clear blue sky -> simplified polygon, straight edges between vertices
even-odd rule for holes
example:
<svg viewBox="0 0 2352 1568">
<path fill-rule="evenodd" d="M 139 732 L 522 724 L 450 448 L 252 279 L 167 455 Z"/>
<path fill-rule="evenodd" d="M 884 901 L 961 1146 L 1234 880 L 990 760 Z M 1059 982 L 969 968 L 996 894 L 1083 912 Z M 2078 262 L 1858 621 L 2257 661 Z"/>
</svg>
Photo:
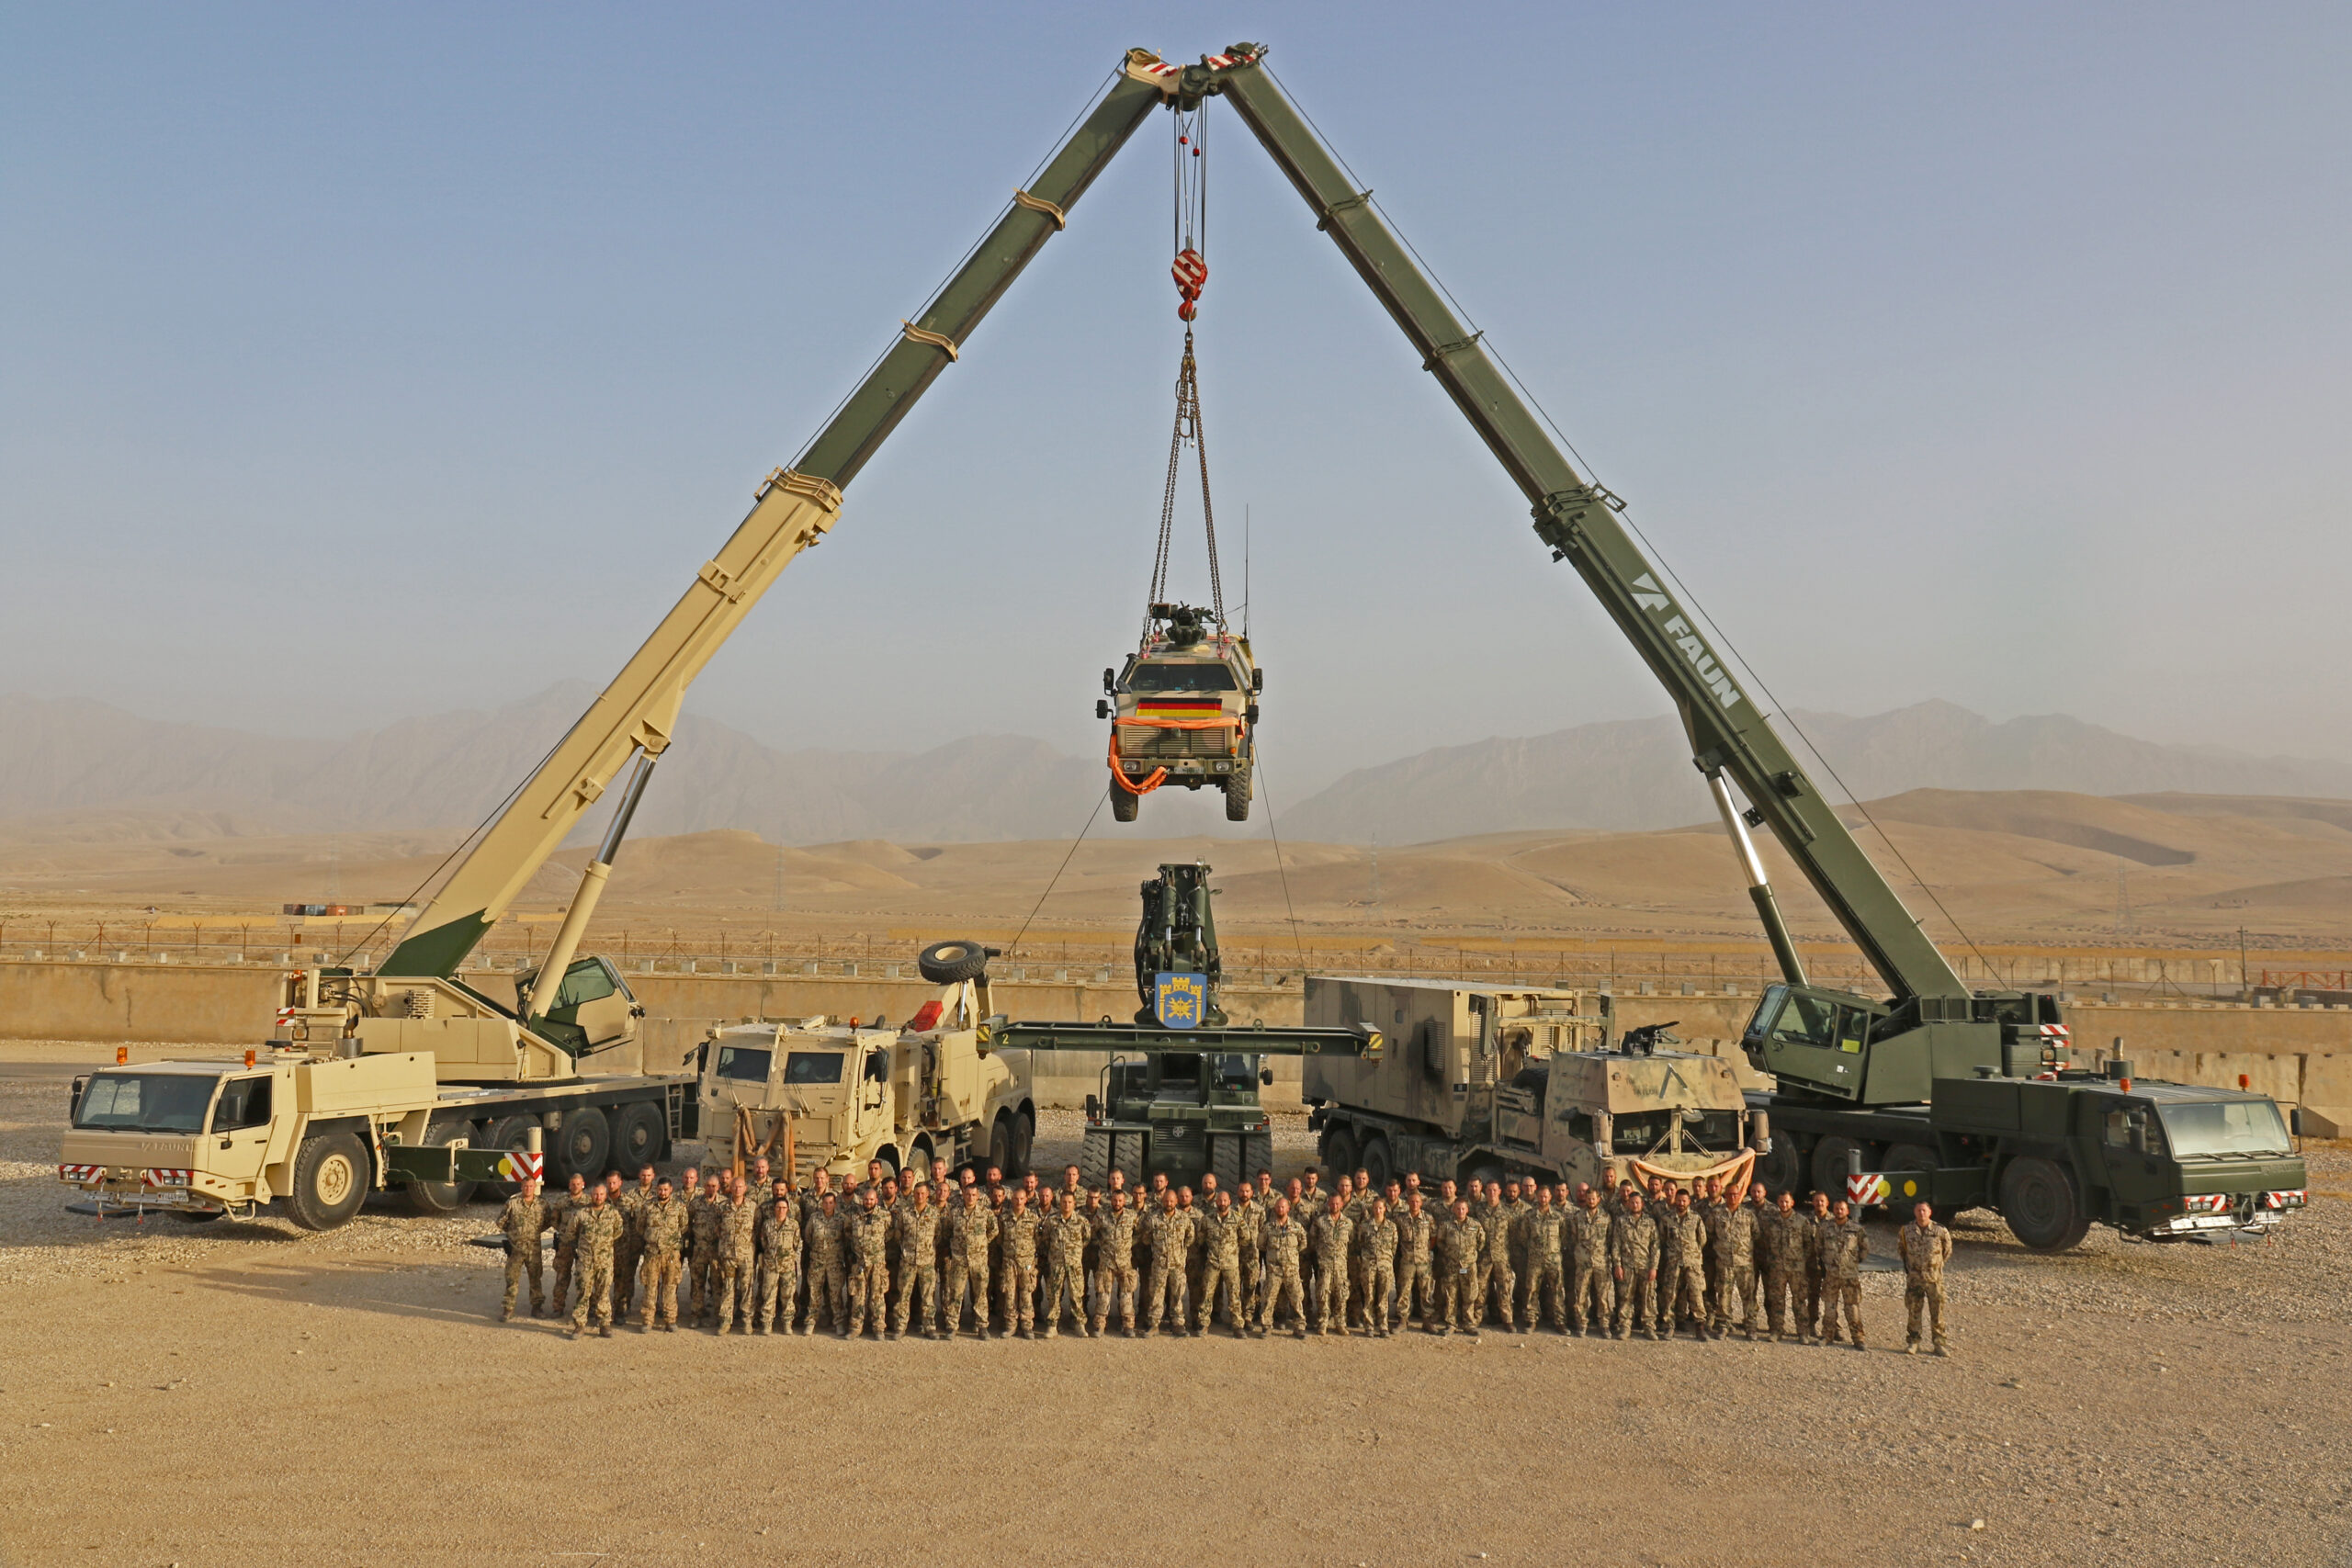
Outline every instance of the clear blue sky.
<svg viewBox="0 0 2352 1568">
<path fill-rule="evenodd" d="M 759 477 L 798 446 L 1135 42 L 1179 58 L 1262 37 L 1277 71 L 1786 702 L 1860 713 L 1937 695 L 1998 716 L 2061 710 L 2156 738 L 2352 756 L 2352 686 L 2343 679 L 2352 483 L 2352 13 L 2340 6 L 12 6 L 0 20 L 0 687 L 282 732 L 327 733 L 609 676 L 740 516 Z M 996 729 L 1093 749 L 1095 679 L 1133 637 L 1156 519 L 1175 351 L 1163 122 L 1142 133 L 862 479 L 834 539 L 793 568 L 689 701 L 776 744 L 896 748 Z M 1212 109 L 1214 271 L 1201 326 L 1206 412 L 1227 535 L 1250 508 L 1269 754 L 1298 786 L 1419 747 L 1662 711 L 1665 704 L 1568 572 L 1548 563 L 1513 492 L 1238 123 Z"/>
</svg>

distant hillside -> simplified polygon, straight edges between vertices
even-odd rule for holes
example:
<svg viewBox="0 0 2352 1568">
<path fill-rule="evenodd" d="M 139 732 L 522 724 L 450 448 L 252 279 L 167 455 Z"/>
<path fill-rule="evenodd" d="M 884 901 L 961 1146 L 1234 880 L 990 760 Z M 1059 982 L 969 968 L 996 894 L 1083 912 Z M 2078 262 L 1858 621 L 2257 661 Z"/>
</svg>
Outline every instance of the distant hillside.
<svg viewBox="0 0 2352 1568">
<path fill-rule="evenodd" d="M 1351 773 L 1288 811 L 1283 827 L 1299 838 L 1339 842 L 1410 843 L 1487 833 L 1560 829 L 1632 830 L 1666 828 L 1709 818 L 1713 810 L 1677 722 L 1661 718 L 1589 725 L 1532 738 L 1498 739 L 1430 750 Z M 1868 717 L 1799 712 L 1794 717 L 1857 797 L 1869 801 L 1917 789 L 2061 791 L 2093 795 L 2169 794 L 2352 798 L 2352 765 L 2302 759 L 2259 758 L 2212 748 L 2171 746 L 2141 740 L 2064 716 L 2035 716 L 1996 723 L 1949 703 L 1932 701 Z M 1780 730 L 1811 772 L 1815 761 L 1784 723 Z"/>
<path fill-rule="evenodd" d="M 0 750 L 0 818 L 11 841 L 74 841 L 467 829 L 495 808 L 595 696 L 586 682 L 568 682 L 496 710 L 436 714 L 334 740 L 283 739 L 140 717 L 98 705 L 0 696 L 0 720 L 12 743 Z M 1104 776 L 1097 755 L 1069 756 L 1041 740 L 1013 736 L 963 737 L 920 754 L 776 750 L 714 720 L 688 714 L 650 790 L 637 826 L 646 835 L 745 829 L 772 842 L 805 845 L 876 839 L 913 843 L 1068 839 L 1099 797 Z M 1430 750 L 1353 773 L 1286 810 L 1284 836 L 1329 842 L 1400 844 L 1524 829 L 1645 830 L 1706 820 L 1713 812 L 1673 721 L 1658 717 Z M 2352 766 L 2150 743 L 2058 715 L 1994 723 L 1946 703 L 1932 702 L 1872 716 L 1797 716 L 1855 793 L 1868 800 L 1919 789 L 2056 791 L 2095 795 L 2352 797 Z M 1143 825 L 1157 837 L 1227 833 L 1216 795 L 1157 796 Z"/>
</svg>

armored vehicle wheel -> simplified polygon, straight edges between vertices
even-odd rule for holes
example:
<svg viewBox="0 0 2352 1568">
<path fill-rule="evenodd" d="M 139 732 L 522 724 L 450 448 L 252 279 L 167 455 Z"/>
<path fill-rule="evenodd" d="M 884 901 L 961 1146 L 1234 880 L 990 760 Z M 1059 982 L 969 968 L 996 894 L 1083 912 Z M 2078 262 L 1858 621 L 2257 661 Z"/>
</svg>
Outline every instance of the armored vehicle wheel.
<svg viewBox="0 0 2352 1568">
<path fill-rule="evenodd" d="M 611 1162 L 632 1184 L 640 1165 L 657 1164 L 666 1151 L 667 1129 L 662 1112 L 650 1102 L 641 1101 L 614 1108 L 611 1116 Z"/>
<path fill-rule="evenodd" d="M 579 1173 L 592 1181 L 601 1179 L 608 1168 L 611 1145 L 609 1120 L 603 1110 L 593 1106 L 566 1111 L 556 1143 L 560 1173 L 566 1178 L 571 1174 Z"/>
<path fill-rule="evenodd" d="M 1356 1138 L 1351 1130 L 1342 1127 L 1333 1130 L 1329 1134 L 1323 1152 L 1322 1165 L 1326 1174 L 1335 1181 L 1338 1176 L 1343 1174 L 1351 1175 L 1357 1164 L 1359 1148 Z"/>
<path fill-rule="evenodd" d="M 1805 1165 L 1792 1134 L 1777 1131 L 1773 1135 L 1771 1152 L 1759 1157 L 1755 1168 L 1755 1179 L 1762 1181 L 1775 1200 L 1782 1192 L 1792 1192 L 1802 1199 Z"/>
<path fill-rule="evenodd" d="M 2020 1243 L 2036 1251 L 2063 1251 L 2077 1246 L 2089 1227 L 2071 1172 L 2054 1161 L 2038 1156 L 2026 1156 L 2014 1158 L 2005 1169 L 1998 1184 L 2002 1216 Z"/>
<path fill-rule="evenodd" d="M 512 1115 L 492 1122 L 477 1146 L 505 1152 L 520 1153 L 527 1149 L 527 1134 L 539 1125 L 537 1118 L 528 1115 Z M 483 1196 L 501 1202 L 519 1191 L 519 1184 L 493 1179 L 481 1182 L 479 1188 Z M 563 1182 L 560 1179 L 548 1184 L 550 1190 L 561 1188 Z"/>
<path fill-rule="evenodd" d="M 1382 1191 L 1395 1173 L 1390 1145 L 1385 1137 L 1374 1136 L 1364 1142 L 1358 1162 L 1368 1173 L 1375 1191 Z"/>
<path fill-rule="evenodd" d="M 472 1181 L 443 1182 L 410 1181 L 404 1190 L 411 1210 L 423 1216 L 435 1217 L 456 1212 L 472 1197 L 478 1184 Z M 471 1144 L 476 1130 L 472 1124 L 460 1119 L 433 1123 L 428 1127 L 424 1142 L 428 1146 L 443 1146 L 460 1140 Z"/>
<path fill-rule="evenodd" d="M 1080 1164 L 1081 1183 L 1090 1190 L 1101 1191 L 1108 1190 L 1108 1179 L 1112 1166 L 1112 1137 L 1106 1130 L 1090 1128 L 1083 1134 Z"/>
<path fill-rule="evenodd" d="M 932 1179 L 933 1160 L 930 1148 L 918 1145 L 910 1153 L 902 1168 L 902 1173 L 917 1181 L 927 1183 Z M 902 1190 L 906 1183 L 902 1180 Z"/>
<path fill-rule="evenodd" d="M 1139 815 L 1140 796 L 1113 783 L 1110 788 L 1111 804 L 1114 820 L 1120 822 L 1135 822 Z"/>
<path fill-rule="evenodd" d="M 1475 1179 L 1486 1184 L 1500 1181 L 1505 1174 L 1501 1163 L 1487 1158 L 1471 1165 L 1464 1173 L 1466 1179 Z"/>
<path fill-rule="evenodd" d="M 987 1163 L 994 1167 L 1007 1178 L 1012 1177 L 1012 1161 L 1015 1141 L 1012 1114 L 1008 1111 L 1000 1111 L 990 1130 Z"/>
<path fill-rule="evenodd" d="M 1224 787 L 1226 816 L 1228 820 L 1239 822 L 1249 818 L 1253 792 L 1253 764 L 1247 761 L 1238 762 Z"/>
<path fill-rule="evenodd" d="M 1012 1163 L 1005 1168 L 1005 1173 L 1010 1179 L 1027 1175 L 1034 1146 L 1035 1131 L 1033 1119 L 1026 1111 L 1013 1115 L 1011 1131 L 1012 1143 L 1011 1153 Z"/>
<path fill-rule="evenodd" d="M 1814 1189 L 1826 1194 L 1833 1205 L 1845 1198 L 1849 1153 L 1862 1152 L 1864 1168 L 1870 1168 L 1866 1148 L 1855 1140 L 1838 1135 L 1828 1135 L 1820 1139 L 1815 1146 L 1811 1163 L 1811 1174 Z"/>
<path fill-rule="evenodd" d="M 1229 1193 L 1234 1192 L 1248 1179 L 1247 1135 L 1241 1132 L 1211 1134 L 1209 1170 L 1216 1177 L 1220 1189 Z"/>
<path fill-rule="evenodd" d="M 988 954 L 984 945 L 976 942 L 959 940 L 934 943 L 923 949 L 918 958 L 918 969 L 923 979 L 937 985 L 956 984 L 979 977 L 985 973 Z"/>
<path fill-rule="evenodd" d="M 348 1131 L 328 1131 L 305 1139 L 295 1157 L 292 1190 L 286 1197 L 288 1214 L 304 1230 L 323 1231 L 338 1227 L 357 1213 L 373 1181 L 369 1152 L 357 1135 Z"/>
</svg>

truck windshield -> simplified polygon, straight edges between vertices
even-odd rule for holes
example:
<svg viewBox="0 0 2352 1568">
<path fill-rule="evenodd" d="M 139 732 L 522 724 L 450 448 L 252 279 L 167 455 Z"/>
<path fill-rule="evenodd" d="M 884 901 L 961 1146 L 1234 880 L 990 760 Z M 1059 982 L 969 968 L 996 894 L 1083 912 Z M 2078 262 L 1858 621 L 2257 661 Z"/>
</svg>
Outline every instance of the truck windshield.
<svg viewBox="0 0 2352 1568">
<path fill-rule="evenodd" d="M 1130 692 L 1159 694 L 1227 692 L 1237 689 L 1232 671 L 1222 662 L 1201 662 L 1139 663 L 1131 673 L 1127 685 Z"/>
<path fill-rule="evenodd" d="M 1218 1090 L 1239 1090 L 1254 1089 L 1257 1079 L 1255 1058 L 1250 1055 L 1236 1054 L 1218 1054 L 1211 1058 L 1213 1066 L 1212 1088 Z"/>
<path fill-rule="evenodd" d="M 2176 1157 L 2287 1155 L 2290 1151 L 2289 1136 L 2276 1105 L 2267 1100 L 2224 1100 L 2159 1105 L 2158 1111 Z"/>
<path fill-rule="evenodd" d="M 194 1134 L 200 1131 L 220 1077 L 206 1074 L 104 1074 L 91 1079 L 75 1111 L 74 1125 L 85 1129 Z"/>
<path fill-rule="evenodd" d="M 842 1083 L 844 1054 L 840 1052 L 793 1051 L 788 1054 L 784 1082 L 788 1085 L 831 1085 Z"/>
<path fill-rule="evenodd" d="M 1818 998 L 1800 992 L 1791 992 L 1786 1004 L 1770 1027 L 1770 1039 L 1777 1043 L 1828 1048 L 1833 1045 L 1837 1008 Z"/>
<path fill-rule="evenodd" d="M 769 1075 L 773 1055 L 771 1049 L 722 1045 L 718 1053 L 716 1072 L 720 1078 L 764 1082 Z"/>
</svg>

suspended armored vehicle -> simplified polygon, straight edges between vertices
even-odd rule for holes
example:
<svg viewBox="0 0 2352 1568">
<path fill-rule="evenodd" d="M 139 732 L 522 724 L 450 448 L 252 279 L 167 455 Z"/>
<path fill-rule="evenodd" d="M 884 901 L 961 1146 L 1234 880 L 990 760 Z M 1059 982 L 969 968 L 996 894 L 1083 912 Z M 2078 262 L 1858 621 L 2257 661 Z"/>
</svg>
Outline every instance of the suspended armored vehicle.
<svg viewBox="0 0 2352 1568">
<path fill-rule="evenodd" d="M 1112 721 L 1108 757 L 1113 817 L 1123 823 L 1137 819 L 1142 795 L 1170 784 L 1193 791 L 1211 786 L 1224 793 L 1227 820 L 1247 821 L 1254 790 L 1255 731 L 1265 673 L 1253 659 L 1248 637 L 1226 633 L 1204 611 L 1184 604 L 1154 604 L 1150 608 L 1153 628 L 1122 669 L 1103 671 L 1104 697 L 1097 702 L 1097 716 Z"/>
</svg>

